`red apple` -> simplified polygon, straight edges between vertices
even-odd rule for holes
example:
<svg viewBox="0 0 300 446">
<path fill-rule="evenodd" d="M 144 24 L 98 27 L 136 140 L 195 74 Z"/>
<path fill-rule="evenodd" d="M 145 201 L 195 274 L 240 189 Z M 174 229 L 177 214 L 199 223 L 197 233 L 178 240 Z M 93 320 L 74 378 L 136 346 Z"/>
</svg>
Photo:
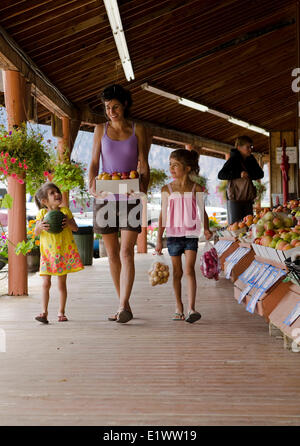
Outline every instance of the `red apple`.
<svg viewBox="0 0 300 446">
<path fill-rule="evenodd" d="M 266 230 L 265 233 L 266 236 L 271 236 L 272 237 L 277 234 L 275 232 L 275 231 L 271 229 L 270 230 Z"/>
</svg>

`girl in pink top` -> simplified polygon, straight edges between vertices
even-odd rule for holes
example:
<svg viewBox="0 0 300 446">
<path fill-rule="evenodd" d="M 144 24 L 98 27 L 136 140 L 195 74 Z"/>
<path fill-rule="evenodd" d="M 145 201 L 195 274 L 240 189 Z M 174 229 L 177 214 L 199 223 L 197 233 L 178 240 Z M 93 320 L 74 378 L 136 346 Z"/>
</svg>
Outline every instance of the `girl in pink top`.
<svg viewBox="0 0 300 446">
<path fill-rule="evenodd" d="M 173 272 L 173 285 L 176 301 L 176 308 L 173 320 L 183 320 L 192 323 L 200 319 L 201 315 L 195 309 L 196 288 L 197 288 L 195 269 L 195 265 L 198 247 L 198 238 L 200 234 L 202 223 L 204 226 L 204 232 L 206 239 L 210 239 L 212 234 L 209 230 L 208 218 L 204 208 L 204 204 L 202 198 L 202 187 L 192 180 L 196 180 L 199 172 L 198 159 L 198 153 L 195 151 L 189 151 L 185 149 L 179 149 L 171 153 L 170 158 L 170 173 L 173 178 L 173 182 L 166 185 L 162 188 L 162 209 L 160 214 L 158 234 L 156 248 L 157 253 L 161 255 L 162 249 L 162 238 L 165 228 L 167 236 L 167 248 L 172 260 Z M 187 316 L 185 319 L 181 293 L 181 280 L 183 275 L 182 262 L 182 254 L 185 254 L 185 274 L 187 279 L 189 307 Z"/>
</svg>

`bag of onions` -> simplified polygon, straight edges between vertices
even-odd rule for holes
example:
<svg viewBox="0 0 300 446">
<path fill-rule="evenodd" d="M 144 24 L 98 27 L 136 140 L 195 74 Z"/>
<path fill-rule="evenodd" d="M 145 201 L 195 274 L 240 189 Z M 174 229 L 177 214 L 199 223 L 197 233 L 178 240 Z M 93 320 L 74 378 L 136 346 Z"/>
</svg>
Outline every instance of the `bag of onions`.
<svg viewBox="0 0 300 446">
<path fill-rule="evenodd" d="M 151 266 L 150 270 L 148 271 L 149 279 L 149 283 L 153 286 L 163 284 L 168 282 L 169 274 L 169 266 L 165 263 L 162 261 L 154 261 Z"/>
<path fill-rule="evenodd" d="M 221 271 L 220 263 L 219 260 L 218 255 L 216 250 L 211 243 L 207 242 L 206 242 L 202 253 L 200 259 L 200 270 L 205 278 L 218 280 L 219 278 L 219 274 Z"/>
</svg>

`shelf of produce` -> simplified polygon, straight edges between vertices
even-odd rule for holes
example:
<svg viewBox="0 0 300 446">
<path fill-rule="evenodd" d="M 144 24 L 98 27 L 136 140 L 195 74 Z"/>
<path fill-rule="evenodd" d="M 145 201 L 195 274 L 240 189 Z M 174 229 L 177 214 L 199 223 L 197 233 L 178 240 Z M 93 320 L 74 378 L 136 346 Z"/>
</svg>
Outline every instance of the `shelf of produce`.
<svg viewBox="0 0 300 446">
<path fill-rule="evenodd" d="M 234 283 L 238 278 L 250 265 L 254 259 L 254 252 L 250 246 L 242 246 L 239 243 L 239 247 L 233 254 L 226 258 L 224 265 L 224 271 L 226 275 L 226 278 L 230 279 Z"/>
<path fill-rule="evenodd" d="M 295 344 L 300 344 L 300 338 L 296 339 L 300 336 L 300 287 L 289 282 L 288 281 L 286 291 L 284 296 L 278 304 L 270 314 L 269 319 L 270 322 L 269 327 L 269 331 L 270 335 L 277 336 L 281 333 L 284 340 L 284 347 L 288 349 L 294 349 Z"/>
<path fill-rule="evenodd" d="M 272 312 L 284 296 L 287 291 L 288 287 L 287 283 L 282 282 L 286 275 L 286 271 L 281 266 L 275 265 L 271 265 L 261 260 L 264 259 L 255 258 L 249 267 L 238 278 L 234 284 L 234 298 L 240 303 L 246 304 L 246 309 L 251 313 L 256 313 L 264 317 L 268 322 L 270 313 Z"/>
</svg>

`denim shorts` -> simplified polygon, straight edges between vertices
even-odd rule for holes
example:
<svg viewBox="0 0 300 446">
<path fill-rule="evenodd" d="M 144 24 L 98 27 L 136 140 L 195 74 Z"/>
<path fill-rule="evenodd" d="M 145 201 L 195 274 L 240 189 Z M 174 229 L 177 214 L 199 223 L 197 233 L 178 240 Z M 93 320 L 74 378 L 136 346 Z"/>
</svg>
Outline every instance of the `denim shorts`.
<svg viewBox="0 0 300 446">
<path fill-rule="evenodd" d="M 178 256 L 182 254 L 187 250 L 192 250 L 197 252 L 198 248 L 198 238 L 182 237 L 167 237 L 167 245 L 168 251 L 170 256 Z"/>
</svg>

